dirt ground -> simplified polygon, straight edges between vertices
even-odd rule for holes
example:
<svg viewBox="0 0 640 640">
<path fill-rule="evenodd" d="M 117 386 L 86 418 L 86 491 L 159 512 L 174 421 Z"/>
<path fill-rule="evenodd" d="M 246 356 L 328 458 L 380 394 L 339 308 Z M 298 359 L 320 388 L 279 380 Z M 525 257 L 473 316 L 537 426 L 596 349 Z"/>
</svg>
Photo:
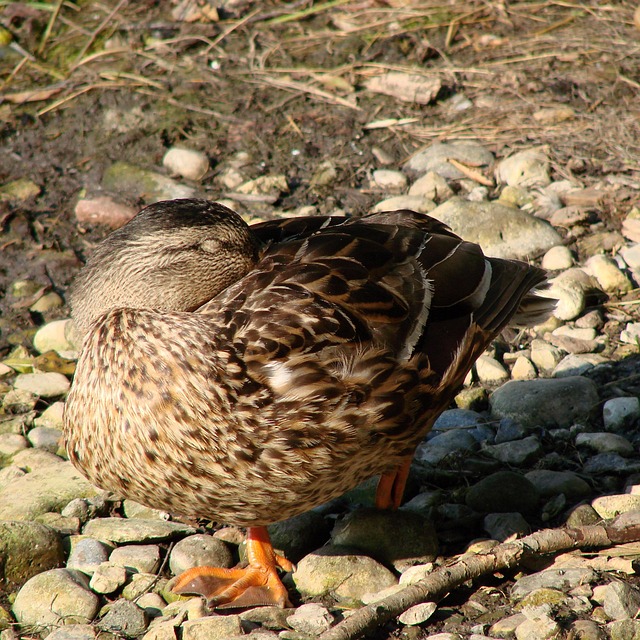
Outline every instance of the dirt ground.
<svg viewBox="0 0 640 640">
<path fill-rule="evenodd" d="M 282 211 L 313 204 L 322 215 L 340 208 L 353 215 L 363 214 L 383 196 L 370 187 L 370 173 L 386 158 L 388 168 L 398 168 L 416 151 L 434 141 L 476 139 L 501 158 L 520 148 L 546 145 L 555 177 L 602 190 L 592 221 L 614 231 L 636 203 L 640 180 L 640 29 L 634 23 L 635 2 L 564 1 L 521 2 L 409 0 L 258 2 L 228 0 L 216 12 L 207 2 L 60 0 L 49 2 L 0 2 L 0 129 L 0 359 L 17 344 L 29 345 L 29 335 L 45 320 L 68 315 L 64 307 L 43 317 L 11 293 L 14 282 L 29 279 L 62 295 L 91 245 L 107 234 L 108 228 L 78 225 L 73 209 L 80 196 L 106 194 L 135 207 L 145 205 L 144 194 L 134 190 L 111 192 L 101 183 L 105 169 L 120 160 L 162 173 L 162 156 L 171 145 L 181 144 L 206 152 L 213 167 L 195 187 L 198 194 L 217 200 L 225 194 L 218 176 L 237 151 L 250 153 L 249 175 L 285 174 L 290 189 L 274 203 L 246 203 L 240 207 L 255 216 L 273 216 L 273 206 Z M 429 105 L 409 102 L 367 90 L 367 80 L 388 71 L 405 71 L 441 81 L 441 89 Z M 320 163 L 330 159 L 338 171 L 336 179 L 326 187 L 312 180 Z M 1 188 L 19 179 L 32 183 L 24 196 Z M 566 243 L 580 251 L 569 235 Z M 179 13 L 190 5 L 190 16 Z"/>
</svg>

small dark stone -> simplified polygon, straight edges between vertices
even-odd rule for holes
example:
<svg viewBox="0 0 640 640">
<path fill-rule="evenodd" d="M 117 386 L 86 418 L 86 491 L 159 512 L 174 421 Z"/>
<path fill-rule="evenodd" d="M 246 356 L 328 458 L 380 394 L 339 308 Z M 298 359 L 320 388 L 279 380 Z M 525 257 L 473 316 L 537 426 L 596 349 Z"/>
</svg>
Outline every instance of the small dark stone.
<svg viewBox="0 0 640 640">
<path fill-rule="evenodd" d="M 510 512 L 531 513 L 538 507 L 539 497 L 538 491 L 534 485 L 522 475 L 511 471 L 499 471 L 481 480 L 469 489 L 466 496 L 466 504 L 479 513 L 503 513 Z"/>
</svg>

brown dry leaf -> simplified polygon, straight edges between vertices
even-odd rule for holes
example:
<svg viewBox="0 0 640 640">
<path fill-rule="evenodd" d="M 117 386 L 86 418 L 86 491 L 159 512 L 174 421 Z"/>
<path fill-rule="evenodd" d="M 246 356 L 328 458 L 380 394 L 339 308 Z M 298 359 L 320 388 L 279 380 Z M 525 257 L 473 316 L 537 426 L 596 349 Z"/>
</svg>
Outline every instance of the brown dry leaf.
<svg viewBox="0 0 640 640">
<path fill-rule="evenodd" d="M 35 89 L 6 94 L 2 97 L 6 101 L 15 104 L 21 104 L 29 102 L 44 101 L 56 95 L 62 91 L 63 87 L 53 87 L 51 88 Z"/>
<path fill-rule="evenodd" d="M 442 84 L 439 78 L 429 78 L 416 74 L 411 74 L 400 72 L 388 72 L 388 73 L 368 79 L 365 83 L 366 88 L 370 91 L 387 95 L 392 96 L 402 101 L 423 104 L 428 104 L 435 99 L 442 86 Z"/>
</svg>

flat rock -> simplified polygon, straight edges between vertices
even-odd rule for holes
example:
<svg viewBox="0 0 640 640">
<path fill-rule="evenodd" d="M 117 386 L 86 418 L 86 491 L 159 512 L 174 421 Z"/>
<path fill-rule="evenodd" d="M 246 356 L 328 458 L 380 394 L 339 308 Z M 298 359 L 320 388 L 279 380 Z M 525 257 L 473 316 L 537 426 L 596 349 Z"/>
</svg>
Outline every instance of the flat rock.
<svg viewBox="0 0 640 640">
<path fill-rule="evenodd" d="M 434 209 L 430 215 L 450 226 L 453 231 L 465 240 L 478 243 L 487 255 L 496 257 L 525 259 L 539 254 L 562 242 L 561 237 L 548 223 L 521 210 L 495 202 L 471 202 L 460 197 L 454 197 Z"/>
<path fill-rule="evenodd" d="M 331 538 L 333 545 L 357 549 L 388 565 L 393 565 L 397 570 L 401 571 L 408 566 L 433 561 L 438 554 L 438 542 L 434 527 L 431 522 L 416 512 L 402 510 L 393 512 L 384 510 L 368 509 L 361 509 L 350 513 L 343 519 L 336 523 Z M 398 535 L 398 531 L 402 531 L 402 535 Z"/>
<path fill-rule="evenodd" d="M 49 398 L 61 396 L 67 393 L 70 387 L 70 383 L 67 377 L 60 373 L 54 372 L 47 372 L 43 373 L 35 373 L 19 374 L 14 381 L 14 387 L 20 390 L 27 391 L 43 398 Z"/>
<path fill-rule="evenodd" d="M 88 589 L 88 580 L 81 573 L 64 569 L 54 569 L 38 574 L 27 581 L 17 594 L 12 610 L 21 627 L 42 632 L 67 624 L 89 624 L 97 614 L 99 602 L 98 597 Z"/>
<path fill-rule="evenodd" d="M 64 552 L 61 537 L 56 531 L 49 527 L 35 522 L 5 521 L 0 521 L 0 587 L 9 590 L 23 584 L 32 577 L 41 572 L 60 566 L 64 559 Z"/>
<path fill-rule="evenodd" d="M 511 595 L 515 600 L 520 600 L 533 591 L 543 588 L 550 588 L 565 591 L 572 589 L 580 585 L 589 584 L 597 580 L 597 575 L 592 569 L 586 568 L 563 567 L 561 568 L 552 568 L 533 574 L 525 576 L 517 580 L 513 586 L 511 591 Z"/>
<path fill-rule="evenodd" d="M 103 175 L 102 185 L 105 189 L 138 197 L 149 203 L 180 198 L 193 198 L 196 194 L 196 189 L 182 184 L 162 174 L 144 169 L 135 165 L 120 161 L 115 163 L 106 169 Z"/>
<path fill-rule="evenodd" d="M 119 599 L 109 605 L 107 612 L 97 625 L 100 630 L 119 636 L 123 636 L 129 638 L 135 638 L 141 636 L 145 631 L 147 627 L 146 617 L 143 610 L 135 604 L 125 599 Z"/>
<path fill-rule="evenodd" d="M 633 427 L 640 418 L 640 399 L 633 397 L 623 397 L 613 398 L 606 401 L 603 406 L 603 418 L 605 429 L 612 431 L 618 431 Z"/>
<path fill-rule="evenodd" d="M 543 451 L 542 446 L 538 438 L 532 435 L 520 440 L 516 440 L 493 445 L 485 445 L 482 450 L 492 457 L 508 465 L 521 466 L 532 462 L 536 460 L 541 456 Z"/>
<path fill-rule="evenodd" d="M 239 616 L 234 614 L 227 614 L 229 615 L 209 616 L 193 620 L 186 621 L 181 625 L 182 635 L 182 640 L 228 640 L 229 636 L 242 635 L 241 620 Z"/>
<path fill-rule="evenodd" d="M 121 566 L 117 566 L 107 562 L 103 562 L 102 564 L 98 565 L 92 575 L 89 586 L 95 592 L 101 594 L 112 594 L 126 584 L 127 578 L 127 572 L 125 568 Z"/>
<path fill-rule="evenodd" d="M 614 495 L 600 496 L 592 501 L 591 505 L 600 516 L 604 519 L 608 519 L 613 518 L 623 513 L 635 511 L 640 511 L 640 495 L 636 494 L 618 494 Z"/>
<path fill-rule="evenodd" d="M 34 347 L 38 352 L 42 354 L 52 350 L 60 353 L 64 353 L 75 350 L 75 346 L 71 339 L 72 331 L 70 327 L 72 322 L 69 318 L 50 322 L 41 327 L 35 334 L 33 340 Z"/>
<path fill-rule="evenodd" d="M 46 640 L 94 640 L 96 636 L 96 630 L 93 625 L 85 624 L 68 624 L 52 632 L 46 636 Z"/>
<path fill-rule="evenodd" d="M 175 544 L 169 557 L 169 565 L 173 574 L 177 575 L 191 568 L 199 566 L 214 566 L 228 568 L 233 566 L 233 557 L 228 545 L 213 536 L 202 534 L 194 534 L 186 537 Z"/>
<path fill-rule="evenodd" d="M 314 603 L 304 604 L 297 608 L 294 614 L 287 617 L 287 623 L 294 629 L 298 631 L 315 637 L 328 630 L 331 626 L 334 620 L 334 616 L 324 606 Z"/>
<path fill-rule="evenodd" d="M 0 492 L 0 520 L 30 520 L 41 514 L 53 511 L 59 511 L 74 498 L 84 498 L 96 495 L 98 490 L 73 467 L 70 462 L 65 462 L 48 452 L 42 451 L 40 453 L 57 459 L 57 462 L 36 469 L 8 483 Z"/>
<path fill-rule="evenodd" d="M 478 450 L 479 446 L 477 439 L 467 430 L 450 430 L 441 433 L 420 444 L 417 449 L 415 455 L 416 460 L 432 465 L 437 465 L 451 455 Z"/>
<path fill-rule="evenodd" d="M 196 533 L 192 527 L 178 523 L 151 519 L 129 518 L 113 518 L 99 518 L 89 521 L 85 527 L 83 533 L 101 540 L 121 544 L 136 542 L 157 542 L 168 541 L 178 536 Z"/>
<path fill-rule="evenodd" d="M 600 453 L 612 452 L 627 456 L 633 455 L 635 451 L 633 444 L 626 438 L 615 433 L 601 432 L 597 433 L 583 433 L 577 434 L 575 442 L 577 446 L 585 446 Z"/>
<path fill-rule="evenodd" d="M 546 153 L 543 149 L 537 148 L 516 152 L 498 163 L 495 173 L 498 180 L 511 186 L 529 187 L 536 186 L 547 186 L 551 181 L 549 174 L 549 161 Z"/>
<path fill-rule="evenodd" d="M 466 504 L 478 513 L 501 513 L 512 512 L 529 513 L 537 510 L 539 495 L 534 485 L 522 475 L 511 471 L 499 471 L 482 479 L 468 489 L 466 496 Z"/>
<path fill-rule="evenodd" d="M 546 498 L 562 494 L 569 500 L 579 500 L 589 496 L 592 492 L 590 485 L 583 479 L 576 474 L 570 471 L 560 471 L 540 469 L 531 471 L 524 475 L 537 489 L 541 497 Z"/>
<path fill-rule="evenodd" d="M 109 547 L 102 542 L 94 538 L 77 536 L 71 539 L 71 549 L 67 563 L 67 569 L 72 569 L 80 571 L 88 575 L 92 575 L 99 567 L 108 560 L 109 554 Z"/>
<path fill-rule="evenodd" d="M 360 555 L 347 549 L 334 546 L 326 546 L 306 556 L 299 562 L 296 570 L 292 576 L 297 589 L 303 594 L 309 596 L 320 596 L 328 594 L 333 594 L 340 599 L 353 600 L 359 601 L 365 594 L 381 590 L 397 583 L 395 576 L 387 569 L 371 558 Z"/>
<path fill-rule="evenodd" d="M 452 158 L 464 164 L 475 167 L 489 166 L 494 160 L 493 154 L 483 146 L 474 142 L 453 141 L 448 143 L 434 143 L 417 153 L 404 164 L 403 171 L 413 175 L 423 175 L 430 171 L 432 171 L 446 179 L 460 180 L 466 177 L 463 173 L 452 164 L 447 161 Z"/>
<path fill-rule="evenodd" d="M 159 545 L 149 545 L 140 544 L 136 545 L 126 545 L 118 547 L 109 555 L 109 560 L 112 564 L 121 566 L 132 572 L 143 573 L 155 573 L 159 567 L 161 559 Z"/>
<path fill-rule="evenodd" d="M 398 617 L 398 621 L 402 624 L 411 626 L 421 624 L 427 621 L 435 612 L 437 608 L 437 603 L 432 602 L 416 604 L 405 611 Z"/>
<path fill-rule="evenodd" d="M 552 428 L 557 427 L 568 427 L 577 422 L 585 422 L 599 401 L 596 384 L 587 378 L 576 376 L 563 378 L 514 381 L 508 382 L 493 393 L 490 400 L 492 414 L 500 418 L 508 417 L 528 427 L 544 426 Z"/>
<path fill-rule="evenodd" d="M 413 195 L 398 195 L 382 200 L 375 205 L 372 210 L 373 212 L 388 211 L 392 211 L 402 209 L 409 209 L 421 213 L 429 213 L 436 208 L 436 203 L 425 196 Z"/>
</svg>

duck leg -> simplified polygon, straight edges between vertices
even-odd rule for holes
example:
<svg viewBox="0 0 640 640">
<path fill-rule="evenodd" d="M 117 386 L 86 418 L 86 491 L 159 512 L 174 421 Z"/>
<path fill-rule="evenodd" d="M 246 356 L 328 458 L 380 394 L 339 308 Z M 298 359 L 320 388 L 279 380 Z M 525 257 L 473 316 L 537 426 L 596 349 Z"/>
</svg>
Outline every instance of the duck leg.
<svg viewBox="0 0 640 640">
<path fill-rule="evenodd" d="M 285 588 L 277 574 L 277 568 L 287 571 L 293 570 L 293 564 L 274 552 L 266 527 L 248 527 L 246 544 L 248 567 L 228 569 L 208 566 L 192 568 L 182 573 L 178 578 L 172 589 L 176 594 L 202 594 L 211 608 L 238 608 L 268 605 L 284 607 L 292 607 Z"/>
<path fill-rule="evenodd" d="M 408 458 L 395 470 L 381 475 L 376 492 L 375 506 L 379 509 L 384 509 L 397 510 L 401 504 L 413 456 Z"/>
</svg>

